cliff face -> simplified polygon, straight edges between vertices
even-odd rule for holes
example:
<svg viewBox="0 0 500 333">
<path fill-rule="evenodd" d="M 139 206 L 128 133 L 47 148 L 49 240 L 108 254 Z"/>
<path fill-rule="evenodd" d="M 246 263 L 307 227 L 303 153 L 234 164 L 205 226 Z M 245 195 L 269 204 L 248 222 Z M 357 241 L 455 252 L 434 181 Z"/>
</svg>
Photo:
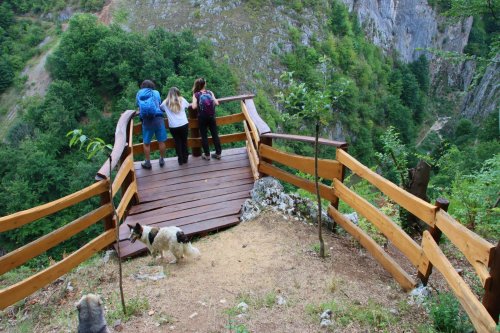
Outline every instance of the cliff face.
<svg viewBox="0 0 500 333">
<path fill-rule="evenodd" d="M 367 34 L 368 38 L 387 52 L 397 52 L 401 59 L 406 62 L 415 61 L 422 52 L 417 48 L 432 48 L 450 51 L 462 52 L 467 43 L 468 37 L 472 24 L 471 19 L 451 25 L 445 23 L 443 19 L 427 4 L 427 0 L 343 0 L 350 10 L 357 13 L 358 18 Z"/>
<path fill-rule="evenodd" d="M 476 120 L 484 119 L 488 114 L 495 112 L 499 112 L 500 90 L 500 54 L 497 54 L 494 60 L 487 68 L 484 75 L 475 88 L 468 92 L 461 106 L 461 115 L 469 119 Z"/>
</svg>

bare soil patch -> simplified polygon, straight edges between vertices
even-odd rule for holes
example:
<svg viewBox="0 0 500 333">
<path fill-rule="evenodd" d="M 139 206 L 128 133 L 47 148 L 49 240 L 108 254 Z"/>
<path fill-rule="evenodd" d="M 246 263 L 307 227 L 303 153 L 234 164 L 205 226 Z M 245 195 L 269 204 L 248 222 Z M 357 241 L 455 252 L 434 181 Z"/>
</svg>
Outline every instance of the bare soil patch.
<svg viewBox="0 0 500 333">
<path fill-rule="evenodd" d="M 345 310 L 343 315 L 334 309 L 334 326 L 325 330 L 340 332 L 411 332 L 427 320 L 423 308 L 407 305 L 408 297 L 388 274 L 349 237 L 338 236 L 326 231 L 325 239 L 329 255 L 326 259 L 320 259 L 312 248 L 317 242 L 316 227 L 272 212 L 266 212 L 254 220 L 195 241 L 202 254 L 198 260 L 167 264 L 148 256 L 137 258 L 124 263 L 124 285 L 127 304 L 147 304 L 127 321 L 122 321 L 122 332 L 230 332 L 230 327 L 240 324 L 251 332 L 320 332 L 319 305 L 330 302 Z M 120 312 L 117 277 L 118 268 L 116 260 L 105 262 L 99 258 L 90 265 L 81 267 L 58 282 L 28 298 L 25 318 L 29 318 L 37 306 L 48 313 L 36 320 L 34 326 L 35 332 L 73 332 L 77 325 L 77 314 L 73 304 L 85 293 L 91 292 L 100 294 L 106 304 L 109 326 L 113 327 L 114 316 Z M 21 324 L 23 315 L 12 310 L 8 319 L 10 325 L 3 326 L 7 332 L 14 332 Z M 373 322 L 357 317 L 358 309 L 366 309 L 367 316 L 380 310 L 380 317 Z M 151 274 L 158 270 L 167 276 L 156 281 L 137 279 L 138 275 Z M 243 300 L 249 305 L 247 312 L 238 318 L 236 307 Z M 286 304 L 277 304 L 280 297 Z M 353 318 L 345 319 L 352 314 Z"/>
</svg>

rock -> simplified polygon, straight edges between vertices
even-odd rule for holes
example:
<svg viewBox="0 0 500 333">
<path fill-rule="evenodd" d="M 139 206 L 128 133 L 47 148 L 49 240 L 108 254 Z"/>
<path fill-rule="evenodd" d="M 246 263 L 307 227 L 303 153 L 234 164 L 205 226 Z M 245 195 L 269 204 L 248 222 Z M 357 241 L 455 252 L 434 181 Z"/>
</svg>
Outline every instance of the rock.
<svg viewBox="0 0 500 333">
<path fill-rule="evenodd" d="M 277 304 L 280 305 L 286 305 L 287 301 L 286 300 L 283 296 L 279 295 L 276 298 Z"/>
<path fill-rule="evenodd" d="M 410 304 L 416 304 L 420 305 L 424 303 L 425 301 L 431 294 L 432 293 L 429 287 L 421 285 L 411 291 L 410 294 L 410 300 L 407 302 Z"/>
<path fill-rule="evenodd" d="M 121 319 L 120 321 L 119 319 L 115 321 L 113 325 L 113 329 L 118 332 L 121 332 L 123 329 L 123 325 L 122 327 Z"/>
<path fill-rule="evenodd" d="M 322 319 L 320 323 L 320 327 L 322 328 L 326 328 L 332 325 L 332 321 L 329 319 Z"/>
<path fill-rule="evenodd" d="M 221 304 L 225 304 L 227 302 L 226 299 L 221 299 L 220 302 Z"/>
<path fill-rule="evenodd" d="M 148 313 L 149 316 L 151 316 L 155 314 L 155 311 L 154 310 L 150 310 Z"/>
<path fill-rule="evenodd" d="M 67 291 L 72 292 L 74 289 L 72 285 L 71 286 L 71 282 L 68 282 L 68 284 L 66 288 Z"/>
<path fill-rule="evenodd" d="M 105 254 L 102 259 L 103 263 L 108 263 L 111 257 L 116 255 L 114 250 L 109 250 L 105 252 Z"/>
<path fill-rule="evenodd" d="M 327 319 L 327 320 L 331 319 L 332 315 L 332 310 L 330 309 L 325 310 L 320 316 L 320 319 L 324 320 Z"/>
<path fill-rule="evenodd" d="M 237 305 L 237 309 L 238 309 L 242 312 L 247 312 L 248 310 L 249 305 L 244 302 L 241 302 Z"/>
<path fill-rule="evenodd" d="M 393 308 L 392 308 L 388 311 L 392 314 L 395 315 L 395 316 L 399 314 L 398 310 Z"/>
<path fill-rule="evenodd" d="M 358 216 L 356 212 L 354 212 L 347 214 L 343 214 L 343 216 L 350 220 L 353 224 L 358 225 L 359 220 Z"/>
<path fill-rule="evenodd" d="M 188 317 L 191 319 L 195 318 L 195 317 L 199 315 L 197 314 L 199 313 L 195 312 L 193 313 Z"/>
</svg>

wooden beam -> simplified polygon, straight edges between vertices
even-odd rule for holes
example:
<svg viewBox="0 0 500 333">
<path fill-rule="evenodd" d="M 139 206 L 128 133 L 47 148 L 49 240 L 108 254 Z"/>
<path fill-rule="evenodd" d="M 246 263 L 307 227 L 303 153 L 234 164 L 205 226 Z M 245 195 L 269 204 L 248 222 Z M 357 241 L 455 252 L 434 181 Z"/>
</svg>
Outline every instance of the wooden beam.
<svg viewBox="0 0 500 333">
<path fill-rule="evenodd" d="M 9 215 L 4 217 L 0 217 L 0 232 L 3 232 L 21 227 L 22 226 L 76 204 L 92 197 L 108 191 L 109 182 L 106 180 L 102 180 L 79 191 L 54 201 L 26 210 Z"/>
<path fill-rule="evenodd" d="M 495 321 L 492 319 L 487 311 L 474 294 L 469 287 L 456 271 L 455 269 L 445 256 L 428 231 L 424 231 L 422 242 L 423 250 L 425 254 L 436 268 L 440 271 L 465 311 L 466 311 L 474 326 L 478 332 L 495 332 L 496 326 Z"/>
<path fill-rule="evenodd" d="M 492 258 L 490 260 L 490 273 L 491 277 L 489 281 L 491 283 L 487 283 L 485 287 L 485 293 L 482 302 L 492 318 L 496 321 L 497 325 L 499 323 L 500 305 L 500 240 L 494 250 Z"/>
<path fill-rule="evenodd" d="M 295 135 L 276 133 L 266 133 L 261 135 L 261 138 L 278 139 L 296 141 L 308 143 L 312 144 L 316 141 L 314 137 L 307 136 Z M 319 144 L 341 148 L 347 148 L 348 144 L 345 142 L 334 141 L 326 139 L 319 138 Z"/>
<path fill-rule="evenodd" d="M 253 149 L 251 142 L 249 142 L 247 141 L 246 145 L 247 147 L 249 160 L 252 171 L 252 173 L 254 180 L 256 180 L 260 178 L 260 175 L 258 169 L 258 162 L 255 161 L 255 158 L 251 150 Z"/>
<path fill-rule="evenodd" d="M 249 154 L 252 154 L 256 163 L 257 166 L 259 163 L 259 157 L 253 141 L 252 140 L 252 136 L 247 124 L 244 120 L 243 123 L 243 124 L 247 140 L 247 147 Z"/>
<path fill-rule="evenodd" d="M 415 281 L 404 271 L 394 259 L 385 252 L 381 246 L 376 243 L 373 239 L 360 228 L 346 218 L 337 210 L 331 205 L 329 205 L 328 210 L 330 216 L 350 234 L 382 265 L 400 285 L 405 291 L 412 290 L 416 285 Z"/>
<path fill-rule="evenodd" d="M 490 277 L 488 270 L 491 255 L 495 248 L 495 246 L 482 238 L 458 222 L 445 211 L 440 210 L 436 215 L 436 225 L 448 238 L 465 256 L 476 271 L 484 287 L 487 281 Z"/>
<path fill-rule="evenodd" d="M 57 263 L 34 275 L 7 288 L 0 290 L 0 310 L 3 310 L 7 307 L 28 296 L 70 271 L 89 258 L 95 253 L 112 244 L 115 240 L 115 230 L 108 230 L 85 245 L 81 248 Z"/>
<path fill-rule="evenodd" d="M 414 266 L 418 267 L 424 265 L 423 270 L 428 266 L 428 261 L 421 264 L 421 256 L 422 248 L 397 225 L 392 220 L 363 198 L 348 188 L 337 179 L 334 179 L 334 194 L 336 195 L 363 216 L 388 238 L 408 259 Z"/>
<path fill-rule="evenodd" d="M 376 187 L 390 198 L 410 212 L 431 226 L 435 225 L 434 224 L 437 207 L 432 205 L 413 195 L 377 174 L 359 162 L 343 150 L 339 149 L 337 152 L 337 160 L 362 178 L 366 180 Z"/>
<path fill-rule="evenodd" d="M 296 186 L 308 191 L 313 194 L 316 194 L 315 183 L 302 178 L 282 170 L 261 160 L 259 166 L 259 172 L 275 177 Z M 334 194 L 331 188 L 323 184 L 319 184 L 320 196 L 324 199 L 330 201 L 334 198 Z"/>
<path fill-rule="evenodd" d="M 267 133 L 268 133 L 272 132 L 267 123 L 266 124 L 262 118 L 261 118 L 256 109 L 253 99 L 246 99 L 243 101 L 245 105 L 245 110 L 247 111 L 247 115 L 251 120 L 257 129 L 256 133 L 260 136 Z"/>
<path fill-rule="evenodd" d="M 245 118 L 250 129 L 252 133 L 253 138 L 253 142 L 252 145 L 254 143 L 256 147 L 258 147 L 260 143 L 260 138 L 259 133 L 248 111 L 244 102 L 241 102 L 242 113 L 245 115 Z"/>
<path fill-rule="evenodd" d="M 241 142 L 246 140 L 246 135 L 243 131 L 238 133 L 228 134 L 219 136 L 221 144 L 236 142 Z M 201 147 L 201 138 L 188 138 L 188 147 L 193 148 L 197 148 Z M 133 154 L 135 155 L 144 153 L 143 143 L 139 144 L 135 144 L 133 147 Z M 173 139 L 169 138 L 166 142 L 166 148 L 175 148 L 175 144 Z M 155 151 L 159 149 L 158 142 L 153 140 L 150 147 L 151 151 Z M 209 136 L 209 144 L 213 144 L 213 139 Z"/>
<path fill-rule="evenodd" d="M 277 149 L 261 144 L 259 148 L 259 153 L 261 157 L 293 168 L 314 176 L 314 158 L 310 157 L 304 157 L 299 155 L 283 152 Z M 343 165 L 334 160 L 318 159 L 318 171 L 319 177 L 332 180 L 337 178 L 340 179 Z"/>
<path fill-rule="evenodd" d="M 122 113 L 118 121 L 115 132 L 115 138 L 113 148 L 111 155 L 112 159 L 111 170 L 113 170 L 119 161 L 125 148 L 128 146 L 127 128 L 131 119 L 135 116 L 136 112 L 135 110 L 128 110 Z M 108 158 L 105 163 L 101 167 L 97 173 L 95 178 L 97 181 L 109 178 L 110 162 Z"/>
<path fill-rule="evenodd" d="M 125 193 L 122 197 L 118 207 L 116 210 L 119 220 L 121 220 L 124 215 L 125 211 L 133 197 L 137 194 L 137 183 L 132 183 L 128 188 Z"/>
<path fill-rule="evenodd" d="M 216 117 L 216 122 L 217 126 L 221 126 L 236 123 L 242 122 L 245 118 L 243 113 L 234 114 L 225 116 Z M 197 118 L 188 118 L 189 128 L 197 128 L 199 127 Z M 142 133 L 142 123 L 139 123 L 133 126 L 133 135 L 137 135 Z M 166 117 L 164 120 L 167 129 L 169 127 L 168 120 Z"/>
<path fill-rule="evenodd" d="M 112 185 L 112 189 L 113 197 L 117 194 L 119 188 L 120 188 L 130 172 L 134 170 L 133 160 L 133 156 L 130 154 L 124 161 L 121 165 L 119 170 L 115 177 Z"/>
<path fill-rule="evenodd" d="M 109 203 L 108 205 L 99 207 L 99 208 L 82 216 L 70 223 L 38 239 L 0 257 L 0 275 L 5 273 L 23 264 L 27 261 L 35 257 L 52 248 L 76 234 L 84 230 L 112 213 L 112 207 Z"/>
</svg>

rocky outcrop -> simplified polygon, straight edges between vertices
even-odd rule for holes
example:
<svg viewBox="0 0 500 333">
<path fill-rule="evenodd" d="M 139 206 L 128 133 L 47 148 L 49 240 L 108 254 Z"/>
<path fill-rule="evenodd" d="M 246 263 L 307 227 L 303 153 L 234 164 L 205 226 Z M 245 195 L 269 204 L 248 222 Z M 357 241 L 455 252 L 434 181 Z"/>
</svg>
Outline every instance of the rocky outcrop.
<svg viewBox="0 0 500 333">
<path fill-rule="evenodd" d="M 462 52 L 467 43 L 468 37 L 472 24 L 472 18 L 450 25 L 428 5 L 427 0 L 343 0 L 350 10 L 355 12 L 366 33 L 368 38 L 387 52 L 397 52 L 401 59 L 407 63 L 416 60 L 424 51 L 419 49 L 432 48 L 449 51 Z"/>
<path fill-rule="evenodd" d="M 461 115 L 466 118 L 473 120 L 478 120 L 483 119 L 493 112 L 500 112 L 498 103 L 500 99 L 500 53 L 495 58 L 486 69 L 485 73 L 475 88 L 468 92 L 461 107 Z"/>
</svg>

